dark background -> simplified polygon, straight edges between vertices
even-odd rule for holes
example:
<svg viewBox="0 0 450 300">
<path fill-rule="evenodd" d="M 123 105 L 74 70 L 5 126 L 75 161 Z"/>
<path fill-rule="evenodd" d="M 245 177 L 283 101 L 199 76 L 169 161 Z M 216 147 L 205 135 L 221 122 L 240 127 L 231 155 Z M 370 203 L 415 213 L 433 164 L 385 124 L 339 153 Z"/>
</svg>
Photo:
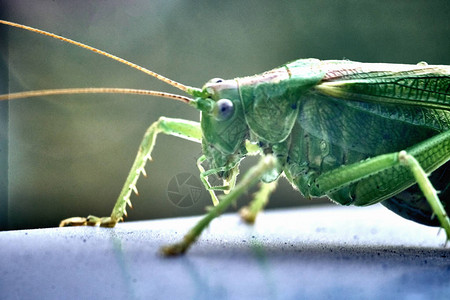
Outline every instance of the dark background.
<svg viewBox="0 0 450 300">
<path fill-rule="evenodd" d="M 203 1 L 142 0 L 125 1 L 11 0 L 2 2 L 1 13 L 5 19 L 53 32 L 113 53 L 185 84 L 200 87 L 212 77 L 231 78 L 259 73 L 298 58 L 343 59 L 370 62 L 450 64 L 450 5 L 448 1 Z M 84 95 L 29 99 L 0 103 L 0 156 L 0 224 L 2 228 L 32 228 L 58 225 L 60 219 L 76 215 L 109 215 L 124 181 L 146 128 L 160 116 L 198 120 L 199 112 L 180 103 L 163 99 L 118 95 Z M 2 25 L 0 29 L 1 60 L 0 65 L 1 93 L 62 87 L 120 87 L 143 88 L 171 91 L 175 90 L 137 71 L 71 45 L 18 29 L 6 28 Z M 198 176 L 195 162 L 200 153 L 200 145 L 172 137 L 160 136 L 153 154 L 154 162 L 147 165 L 148 178 L 137 182 L 141 197 L 132 197 L 135 209 L 129 211 L 129 220 L 168 217 L 202 213 L 205 206 L 211 203 L 207 192 L 203 191 L 198 201 L 188 208 L 180 208 L 170 202 L 167 194 L 169 181 L 182 172 Z M 271 206 L 288 206 L 319 203 L 319 201 L 301 200 L 300 194 L 292 189 L 285 180 L 281 180 L 278 190 L 271 200 Z M 251 158 L 243 162 L 244 170 L 256 162 Z"/>
</svg>

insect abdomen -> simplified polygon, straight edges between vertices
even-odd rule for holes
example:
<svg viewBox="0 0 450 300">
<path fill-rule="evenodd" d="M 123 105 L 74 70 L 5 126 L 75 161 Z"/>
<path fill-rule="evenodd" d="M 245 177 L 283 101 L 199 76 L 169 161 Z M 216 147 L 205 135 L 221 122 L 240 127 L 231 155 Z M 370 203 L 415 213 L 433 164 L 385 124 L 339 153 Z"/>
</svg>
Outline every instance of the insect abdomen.
<svg viewBox="0 0 450 300">
<path fill-rule="evenodd" d="M 440 226 L 439 220 L 433 217 L 434 213 L 417 184 L 402 192 L 380 203 L 395 213 L 405 218 L 425 225 L 434 226 Z M 429 178 L 436 190 L 439 191 L 439 197 L 444 207 L 447 211 L 450 207 L 450 182 L 445 182 L 445 178 L 450 178 L 450 162 L 447 163 L 431 174 Z"/>
<path fill-rule="evenodd" d="M 403 150 L 446 130 L 450 124 L 443 126 L 441 121 L 439 130 L 434 126 L 429 126 L 412 118 L 397 118 L 391 117 L 400 112 L 399 107 L 384 105 L 382 114 L 376 108 L 377 104 L 365 103 L 360 107 L 354 103 L 314 93 L 306 95 L 301 101 L 299 116 L 291 135 L 291 144 L 286 172 L 293 182 L 305 196 L 324 196 L 310 193 L 310 186 L 318 176 L 341 166 L 359 162 L 367 158 Z M 338 203 L 346 205 L 369 205 L 386 199 L 409 187 L 414 181 L 408 172 L 399 168 L 395 168 L 386 171 L 386 176 L 379 176 L 380 181 L 362 179 L 356 183 L 327 192 L 327 196 Z M 361 109 L 365 106 L 374 106 L 371 108 Z M 397 180 L 392 180 L 393 175 Z"/>
</svg>

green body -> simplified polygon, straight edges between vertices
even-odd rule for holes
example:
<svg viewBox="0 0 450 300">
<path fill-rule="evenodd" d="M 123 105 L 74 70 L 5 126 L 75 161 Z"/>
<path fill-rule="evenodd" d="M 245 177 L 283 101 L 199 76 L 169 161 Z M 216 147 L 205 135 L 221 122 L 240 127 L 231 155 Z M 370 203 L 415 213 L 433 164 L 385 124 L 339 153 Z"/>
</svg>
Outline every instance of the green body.
<svg viewBox="0 0 450 300">
<path fill-rule="evenodd" d="M 151 155 L 158 134 L 163 133 L 202 143 L 203 154 L 197 161 L 201 179 L 211 195 L 214 206 L 184 237 L 182 241 L 164 248 L 164 254 L 178 254 L 186 251 L 213 219 L 219 215 L 259 180 L 263 182 L 252 203 L 240 212 L 245 221 L 252 222 L 267 202 L 271 192 L 275 189 L 277 179 L 283 174 L 306 197 L 327 196 L 339 204 L 364 206 L 380 202 L 401 216 L 427 225 L 440 225 L 445 231 L 448 242 L 450 238 L 450 220 L 444 208 L 450 206 L 450 70 L 450 66 L 429 66 L 424 63 L 413 65 L 360 63 L 348 61 L 321 61 L 317 59 L 301 59 L 262 74 L 230 80 L 212 79 L 201 89 L 186 86 L 111 54 L 48 32 L 0 19 L 0 23 L 46 35 L 81 47 L 128 65 L 190 94 L 193 98 L 156 91 L 112 88 L 43 90 L 0 95 L 0 100 L 58 94 L 79 93 L 115 93 L 140 94 L 165 97 L 188 103 L 201 111 L 201 123 L 186 120 L 161 117 L 147 129 L 134 162 L 110 216 L 104 217 L 70 218 L 62 221 L 60 225 L 85 225 L 113 227 L 125 216 L 132 192 L 137 193 L 136 184 L 140 174 L 146 175 L 145 166 Z M 240 161 L 248 154 L 259 154 L 264 157 L 236 182 Z M 211 186 L 206 178 L 213 173 L 224 179 L 225 186 Z M 214 190 L 225 191 L 218 201 Z M 206 171 L 202 165 L 206 160 L 210 167 Z M 426 173 L 432 173 L 431 183 Z"/>
<path fill-rule="evenodd" d="M 447 242 L 450 238 L 450 220 L 445 208 L 450 206 L 448 171 L 450 164 L 450 66 L 367 64 L 348 61 L 320 61 L 314 58 L 296 61 L 259 75 L 230 80 L 212 79 L 201 89 L 190 88 L 186 91 L 195 97 L 189 103 L 201 111 L 201 123 L 162 117 L 147 130 L 136 158 L 110 217 L 71 218 L 62 221 L 61 225 L 96 225 L 112 227 L 126 214 L 126 205 L 131 205 L 130 194 L 136 190 L 136 182 L 152 152 L 158 133 L 173 135 L 202 143 L 203 154 L 197 162 L 201 179 L 211 195 L 214 206 L 179 242 L 163 248 L 163 254 L 174 255 L 185 252 L 212 220 L 220 214 L 259 180 L 263 182 L 250 205 L 240 210 L 244 221 L 253 222 L 257 214 L 266 204 L 278 178 L 284 174 L 294 187 L 307 197 L 327 196 L 339 204 L 364 206 L 380 202 L 396 213 L 410 220 L 429 225 L 440 226 L 445 230 Z M 245 155 L 263 155 L 259 163 L 253 167 L 236 183 L 240 162 Z M 213 173 L 224 179 L 225 186 L 211 186 L 206 178 Z M 216 190 L 226 191 L 218 200 L 215 194 Z M 206 160 L 209 168 L 206 172 L 202 164 Z M 430 181 L 426 173 L 433 173 Z"/>
<path fill-rule="evenodd" d="M 440 133 L 448 132 L 450 127 L 450 68 L 443 66 L 379 64 L 368 64 L 346 61 L 321 61 L 313 59 L 295 61 L 263 74 L 231 80 L 208 82 L 204 88 L 214 102 L 225 98 L 233 101 L 235 112 L 228 120 L 219 120 L 212 114 L 202 112 L 203 149 L 211 167 L 229 170 L 246 155 L 245 140 L 249 140 L 259 146 L 262 153 L 272 153 L 278 161 L 277 167 L 263 175 L 263 181 L 270 182 L 276 180 L 283 171 L 289 181 L 307 197 L 327 196 L 334 201 L 344 205 L 368 205 L 380 202 L 403 217 L 428 225 L 439 225 L 438 220 L 432 218 L 433 213 L 422 192 L 414 185 L 415 181 L 410 171 L 401 166 L 388 170 L 377 175 L 361 178 L 353 183 L 335 187 L 328 191 L 316 186 L 316 180 L 320 175 L 337 169 L 342 166 L 354 164 L 369 158 L 410 148 Z M 440 197 L 445 207 L 450 205 L 450 193 L 448 153 L 436 160 L 429 160 L 430 152 L 420 154 L 417 158 L 426 172 L 435 171 L 431 179 L 435 187 L 441 191 Z M 230 175 L 225 171 L 218 174 L 225 177 Z M 442 151 L 450 152 L 449 144 Z"/>
</svg>

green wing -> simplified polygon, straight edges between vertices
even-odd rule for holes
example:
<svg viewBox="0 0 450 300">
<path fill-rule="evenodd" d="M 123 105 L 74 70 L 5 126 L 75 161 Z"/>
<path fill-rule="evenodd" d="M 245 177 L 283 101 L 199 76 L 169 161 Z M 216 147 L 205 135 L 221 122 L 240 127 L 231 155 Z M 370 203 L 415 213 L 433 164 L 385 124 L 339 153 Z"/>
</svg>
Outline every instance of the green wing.
<svg viewBox="0 0 450 300">
<path fill-rule="evenodd" d="M 347 151 L 351 150 L 371 156 L 407 148 L 433 135 L 450 129 L 450 68 L 445 66 L 406 65 L 390 64 L 370 64 L 347 61 L 322 61 L 322 68 L 326 73 L 322 81 L 303 97 L 298 118 L 299 126 L 307 133 L 325 142 L 339 146 Z"/>
<path fill-rule="evenodd" d="M 416 65 L 388 64 L 379 64 L 361 63 L 346 61 L 323 61 L 323 68 L 327 69 L 325 79 L 314 88 L 322 94 L 346 100 L 352 100 L 365 102 L 386 103 L 404 105 L 411 105 L 446 110 L 450 110 L 450 66 L 438 65 L 427 65 L 423 63 Z"/>
</svg>

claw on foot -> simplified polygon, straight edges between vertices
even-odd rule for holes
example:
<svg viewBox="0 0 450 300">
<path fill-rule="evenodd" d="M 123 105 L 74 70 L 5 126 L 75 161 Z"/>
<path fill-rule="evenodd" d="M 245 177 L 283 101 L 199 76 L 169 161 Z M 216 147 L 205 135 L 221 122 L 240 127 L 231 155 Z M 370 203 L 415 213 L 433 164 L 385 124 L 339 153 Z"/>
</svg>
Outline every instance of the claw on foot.
<svg viewBox="0 0 450 300">
<path fill-rule="evenodd" d="M 248 224 L 254 224 L 257 214 L 256 214 L 250 210 L 250 208 L 246 206 L 240 209 L 239 212 L 241 219 Z"/>
<path fill-rule="evenodd" d="M 161 247 L 160 252 L 165 256 L 176 256 L 184 254 L 188 249 L 196 240 L 201 231 L 201 229 L 199 233 L 198 228 L 198 223 L 197 226 L 192 229 L 186 234 L 180 242 Z"/>
<path fill-rule="evenodd" d="M 74 226 L 86 226 L 87 224 L 87 220 L 86 218 L 78 217 L 74 217 L 66 219 L 65 219 L 60 222 L 59 227 Z"/>
<path fill-rule="evenodd" d="M 87 218 L 79 217 L 74 217 L 63 220 L 60 222 L 59 227 L 76 226 L 94 226 L 109 227 L 113 227 L 115 226 L 117 222 L 112 221 L 110 217 L 104 217 L 100 218 L 95 216 L 88 216 Z"/>
<path fill-rule="evenodd" d="M 177 256 L 183 254 L 184 254 L 188 247 L 185 243 L 181 242 L 179 243 L 177 243 L 161 247 L 160 251 L 162 255 L 167 256 Z"/>
</svg>

